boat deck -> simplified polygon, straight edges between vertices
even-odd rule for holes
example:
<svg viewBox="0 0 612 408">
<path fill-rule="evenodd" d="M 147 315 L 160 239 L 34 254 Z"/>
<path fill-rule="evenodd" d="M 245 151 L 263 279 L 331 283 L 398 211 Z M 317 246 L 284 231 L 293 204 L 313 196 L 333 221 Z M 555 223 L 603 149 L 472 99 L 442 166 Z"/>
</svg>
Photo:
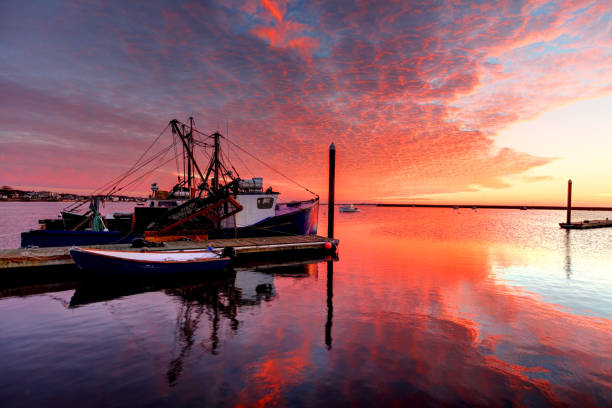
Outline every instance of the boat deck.
<svg viewBox="0 0 612 408">
<path fill-rule="evenodd" d="M 299 236 L 284 236 L 226 239 L 216 239 L 204 241 L 186 241 L 166 242 L 163 248 L 142 248 L 137 250 L 148 251 L 180 250 L 206 248 L 210 246 L 216 249 L 231 247 L 235 249 L 237 259 L 245 259 L 255 257 L 292 256 L 293 254 L 311 251 L 323 251 L 334 252 L 325 248 L 329 242 L 336 248 L 339 240 L 313 235 L 301 235 Z M 74 264 L 69 252 L 70 247 L 49 247 L 47 248 L 27 248 L 0 250 L 0 270 L 13 269 L 25 270 L 29 268 L 70 266 Z M 85 247 L 121 250 L 135 250 L 130 244 L 118 244 L 114 245 L 91 245 Z"/>
</svg>

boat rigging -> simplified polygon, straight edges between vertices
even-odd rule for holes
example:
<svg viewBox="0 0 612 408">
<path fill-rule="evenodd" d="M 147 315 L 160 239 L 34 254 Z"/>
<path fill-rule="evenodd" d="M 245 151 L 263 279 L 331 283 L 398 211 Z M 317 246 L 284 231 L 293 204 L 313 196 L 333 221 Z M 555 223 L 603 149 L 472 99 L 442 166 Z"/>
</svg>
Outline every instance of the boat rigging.
<svg viewBox="0 0 612 408">
<path fill-rule="evenodd" d="M 190 116 L 188 124 L 173 119 L 127 171 L 95 191 L 93 197 L 104 200 L 131 186 L 174 160 L 177 165 L 177 183 L 169 190 L 161 190 L 156 182 L 151 185 L 152 192 L 146 205 L 142 207 L 137 206 L 133 213 L 117 214 L 102 219 L 97 206 L 91 208 L 83 215 L 74 212 L 87 202 L 76 203 L 63 211 L 59 220 L 40 220 L 43 231 L 37 230 L 22 233 L 22 245 L 55 246 L 127 242 L 137 236 L 152 240 L 211 237 L 223 237 L 316 234 L 317 228 L 319 196 L 311 190 L 259 159 L 233 141 L 218 132 L 206 134 L 196 129 L 194 121 Z M 311 200 L 282 203 L 278 202 L 279 193 L 269 187 L 264 190 L 262 178 L 242 179 L 234 166 L 221 148 L 222 139 L 233 148 L 236 157 L 242 160 L 237 152 L 242 152 L 314 196 Z M 170 128 L 173 143 L 158 150 L 153 148 Z M 196 149 L 209 157 L 208 165 L 201 168 L 196 157 Z M 182 176 L 178 162 L 182 155 L 183 161 Z M 98 222 L 92 222 L 98 216 Z"/>
</svg>

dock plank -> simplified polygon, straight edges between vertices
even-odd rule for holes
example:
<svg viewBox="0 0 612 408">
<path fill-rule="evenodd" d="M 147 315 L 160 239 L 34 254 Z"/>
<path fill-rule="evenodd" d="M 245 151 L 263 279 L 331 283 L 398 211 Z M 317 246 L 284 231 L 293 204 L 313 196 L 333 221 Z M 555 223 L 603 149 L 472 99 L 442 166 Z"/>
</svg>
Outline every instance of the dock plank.
<svg viewBox="0 0 612 408">
<path fill-rule="evenodd" d="M 203 241 L 184 241 L 168 242 L 161 248 L 143 248 L 137 250 L 148 251 L 180 250 L 191 249 L 203 249 L 211 246 L 216 249 L 231 247 L 235 248 L 237 255 L 272 254 L 280 252 L 319 249 L 324 249 L 326 243 L 331 243 L 336 247 L 340 241 L 315 235 L 302 235 L 298 236 L 261 237 L 247 238 L 217 239 Z M 48 248 L 31 248 L 0 250 L 0 269 L 29 268 L 33 267 L 57 265 L 74 265 L 69 253 L 70 247 L 52 247 Z M 129 244 L 116 244 L 112 245 L 91 245 L 86 247 L 118 250 L 136 250 Z"/>
</svg>

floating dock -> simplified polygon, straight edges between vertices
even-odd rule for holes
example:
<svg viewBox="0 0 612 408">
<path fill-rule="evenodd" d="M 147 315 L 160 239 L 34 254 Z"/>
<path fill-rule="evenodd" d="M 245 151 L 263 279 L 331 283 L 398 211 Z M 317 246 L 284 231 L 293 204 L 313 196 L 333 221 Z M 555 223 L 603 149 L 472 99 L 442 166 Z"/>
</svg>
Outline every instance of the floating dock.
<svg viewBox="0 0 612 408">
<path fill-rule="evenodd" d="M 216 239 L 204 241 L 180 241 L 164 243 L 164 247 L 157 248 L 143 248 L 135 249 L 129 244 L 105 245 L 93 245 L 85 247 L 121 250 L 134 250 L 154 252 L 168 250 L 200 249 L 205 248 L 222 249 L 228 247 L 234 248 L 237 261 L 266 257 L 293 256 L 299 254 L 318 252 L 325 252 L 334 253 L 339 243 L 337 239 L 327 238 L 315 235 L 301 235 L 299 236 L 284 236 L 228 239 Z M 5 250 L 0 250 L 0 271 L 9 269 L 26 270 L 34 268 L 58 268 L 75 266 L 69 253 L 70 247 L 51 247 L 47 248 L 25 248 Z"/>
<path fill-rule="evenodd" d="M 559 223 L 560 227 L 566 229 L 584 229 L 603 228 L 612 227 L 612 220 L 609 220 L 586 220 L 578 222 L 568 223 Z"/>
<path fill-rule="evenodd" d="M 585 220 L 577 222 L 571 222 L 572 202 L 572 179 L 568 180 L 567 199 L 567 204 L 566 208 L 567 210 L 566 223 L 559 223 L 559 226 L 564 229 L 586 229 L 603 228 L 612 227 L 612 220 L 608 220 L 608 217 L 604 220 Z"/>
</svg>

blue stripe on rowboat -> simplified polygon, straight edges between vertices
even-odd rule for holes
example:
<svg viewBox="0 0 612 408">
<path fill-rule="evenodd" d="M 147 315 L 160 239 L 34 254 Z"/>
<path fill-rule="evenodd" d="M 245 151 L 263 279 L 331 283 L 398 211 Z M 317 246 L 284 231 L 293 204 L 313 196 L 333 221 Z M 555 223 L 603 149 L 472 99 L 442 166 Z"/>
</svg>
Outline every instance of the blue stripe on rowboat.
<svg viewBox="0 0 612 408">
<path fill-rule="evenodd" d="M 129 275 L 133 276 L 144 275 L 172 274 L 176 273 L 197 272 L 218 271 L 222 270 L 228 265 L 230 258 L 221 256 L 208 250 L 157 251 L 152 252 L 108 250 L 74 247 L 69 250 L 72 258 L 80 269 L 88 271 L 93 271 L 111 275 Z"/>
</svg>

